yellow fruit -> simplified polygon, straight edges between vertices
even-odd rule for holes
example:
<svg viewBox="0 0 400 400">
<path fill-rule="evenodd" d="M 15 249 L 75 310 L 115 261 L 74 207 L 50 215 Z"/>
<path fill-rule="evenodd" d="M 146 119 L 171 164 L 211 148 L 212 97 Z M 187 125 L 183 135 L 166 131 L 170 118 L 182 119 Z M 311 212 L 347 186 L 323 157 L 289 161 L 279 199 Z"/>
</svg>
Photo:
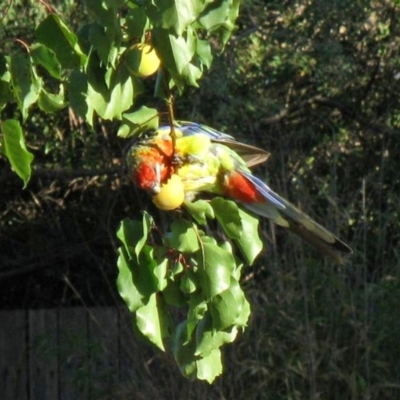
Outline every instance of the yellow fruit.
<svg viewBox="0 0 400 400">
<path fill-rule="evenodd" d="M 125 66 L 131 74 L 142 78 L 147 77 L 153 75 L 157 71 L 160 66 L 160 60 L 157 55 L 153 47 L 147 44 L 140 43 L 135 45 L 124 52 L 123 57 L 123 61 Z"/>
<path fill-rule="evenodd" d="M 173 174 L 167 182 L 161 186 L 161 189 L 159 193 L 153 197 L 153 203 L 159 208 L 163 210 L 172 210 L 182 205 L 185 197 L 184 188 L 181 178 L 177 175 Z"/>
</svg>

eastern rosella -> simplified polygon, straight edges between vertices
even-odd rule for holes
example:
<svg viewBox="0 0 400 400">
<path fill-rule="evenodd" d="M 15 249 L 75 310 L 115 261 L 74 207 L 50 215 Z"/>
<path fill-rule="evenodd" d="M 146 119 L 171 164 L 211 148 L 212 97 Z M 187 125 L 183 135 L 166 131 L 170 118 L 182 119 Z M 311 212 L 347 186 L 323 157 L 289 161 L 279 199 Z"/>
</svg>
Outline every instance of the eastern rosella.
<svg viewBox="0 0 400 400">
<path fill-rule="evenodd" d="M 174 128 L 176 136 L 175 149 L 170 134 L 171 126 L 161 126 L 149 136 L 142 137 L 128 150 L 127 161 L 130 177 L 136 186 L 155 195 L 163 191 L 180 193 L 183 189 L 186 199 L 190 200 L 200 192 L 209 192 L 229 198 L 239 202 L 246 208 L 258 215 L 271 219 L 273 222 L 290 230 L 321 251 L 339 260 L 337 251 L 347 254 L 353 252 L 349 246 L 286 200 L 271 190 L 268 185 L 252 174 L 249 168 L 266 160 L 270 154 L 260 149 L 238 142 L 232 137 L 208 127 L 190 122 L 177 122 Z M 179 206 L 184 202 L 179 199 L 159 208 L 172 209 Z M 177 177 L 170 180 L 172 175 Z"/>
</svg>

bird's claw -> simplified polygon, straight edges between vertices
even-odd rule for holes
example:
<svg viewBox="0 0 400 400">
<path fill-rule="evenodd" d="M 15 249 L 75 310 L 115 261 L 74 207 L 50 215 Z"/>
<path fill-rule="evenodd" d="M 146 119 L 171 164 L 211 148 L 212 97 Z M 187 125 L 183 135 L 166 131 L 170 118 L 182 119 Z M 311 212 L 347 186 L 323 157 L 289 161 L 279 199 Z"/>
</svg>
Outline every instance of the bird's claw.
<svg viewBox="0 0 400 400">
<path fill-rule="evenodd" d="M 176 167 L 180 167 L 183 163 L 183 162 L 180 156 L 176 153 L 175 152 L 172 156 L 171 162 L 172 166 Z"/>
</svg>

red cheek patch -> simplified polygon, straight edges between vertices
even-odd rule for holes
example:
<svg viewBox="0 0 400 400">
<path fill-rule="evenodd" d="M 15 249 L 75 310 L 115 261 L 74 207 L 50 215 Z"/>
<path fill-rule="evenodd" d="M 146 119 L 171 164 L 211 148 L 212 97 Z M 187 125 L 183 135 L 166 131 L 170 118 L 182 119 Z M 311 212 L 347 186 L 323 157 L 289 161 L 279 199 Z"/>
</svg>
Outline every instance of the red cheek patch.
<svg viewBox="0 0 400 400">
<path fill-rule="evenodd" d="M 150 165 L 146 163 L 142 163 L 137 167 L 136 172 L 134 179 L 136 184 L 140 189 L 145 190 L 149 190 L 153 187 L 155 182 L 157 181 L 157 177 L 155 171 L 155 169 Z"/>
</svg>

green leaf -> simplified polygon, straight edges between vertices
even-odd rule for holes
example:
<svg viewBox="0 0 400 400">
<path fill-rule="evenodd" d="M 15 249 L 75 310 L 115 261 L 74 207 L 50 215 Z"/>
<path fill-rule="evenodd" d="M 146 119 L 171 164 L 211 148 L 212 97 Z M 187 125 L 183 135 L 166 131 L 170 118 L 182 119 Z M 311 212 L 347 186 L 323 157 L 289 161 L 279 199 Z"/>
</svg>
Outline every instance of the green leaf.
<svg viewBox="0 0 400 400">
<path fill-rule="evenodd" d="M 168 280 L 168 282 L 167 286 L 163 289 L 162 294 L 165 301 L 168 305 L 171 305 L 175 307 L 182 307 L 186 305 L 186 300 L 184 294 L 180 288 L 181 283 L 180 281 L 176 281 Z"/>
<path fill-rule="evenodd" d="M 185 40 L 185 38 L 181 36 L 177 36 L 169 35 L 169 39 L 174 62 L 177 73 L 181 75 L 190 62 L 194 54 L 194 49 L 192 45 L 190 40 Z"/>
<path fill-rule="evenodd" d="M 69 78 L 67 94 L 69 102 L 72 107 L 80 116 L 84 118 L 89 125 L 93 126 L 94 109 L 92 103 L 87 103 L 88 85 L 88 78 L 86 74 L 78 70 L 73 70 Z"/>
<path fill-rule="evenodd" d="M 195 87 L 199 87 L 198 83 L 196 82 L 201 78 L 203 71 L 202 73 L 202 69 L 195 65 L 191 63 L 189 63 L 183 70 L 181 75 L 186 79 L 188 85 L 194 86 Z"/>
<path fill-rule="evenodd" d="M 163 260 L 159 261 L 154 265 L 153 272 L 155 280 L 157 290 L 162 291 L 166 288 L 168 282 L 167 281 L 167 276 L 168 266 L 169 260 L 165 258 Z"/>
<path fill-rule="evenodd" d="M 197 45 L 196 52 L 199 58 L 204 65 L 208 68 L 211 66 L 213 58 L 211 51 L 211 46 L 209 41 L 205 40 L 197 39 L 196 44 Z"/>
<path fill-rule="evenodd" d="M 158 109 L 150 108 L 143 106 L 136 111 L 132 113 L 124 113 L 122 117 L 123 124 L 120 127 L 117 134 L 119 137 L 126 138 L 138 135 L 143 132 L 149 130 L 154 130 L 158 128 L 159 124 L 159 118 Z"/>
<path fill-rule="evenodd" d="M 213 351 L 220 348 L 223 344 L 228 343 L 232 343 L 235 339 L 238 333 L 238 328 L 235 326 L 228 330 L 222 331 L 218 331 L 213 328 L 211 318 L 207 315 L 198 325 L 196 332 L 196 341 L 197 343 L 195 355 L 202 357 L 206 357 Z"/>
<path fill-rule="evenodd" d="M 117 236 L 121 241 L 124 245 L 128 253 L 132 257 L 134 254 L 136 257 L 136 261 L 139 262 L 139 256 L 147 240 L 148 234 L 150 230 L 154 223 L 152 217 L 148 213 L 144 212 L 142 222 L 126 218 L 122 222 L 121 220 L 120 226 L 117 232 Z"/>
<path fill-rule="evenodd" d="M 182 253 L 192 253 L 196 252 L 199 248 L 198 237 L 192 223 L 183 219 L 176 219 L 171 225 L 171 231 L 166 240 L 169 246 Z"/>
<path fill-rule="evenodd" d="M 244 211 L 239 208 L 239 213 L 241 220 L 243 232 L 240 238 L 234 239 L 234 241 L 241 252 L 245 260 L 248 265 L 252 265 L 255 259 L 260 253 L 263 248 L 263 243 L 259 237 L 258 228 L 259 220 L 255 217 Z"/>
<path fill-rule="evenodd" d="M 0 54 L 0 111 L 6 103 L 11 102 L 15 100 L 13 92 L 11 88 L 11 75 L 8 68 L 8 65 L 10 58 Z"/>
<path fill-rule="evenodd" d="M 73 69 L 83 65 L 86 61 L 86 57 L 82 52 L 79 46 L 77 37 L 56 14 L 49 14 L 39 25 L 35 30 L 35 34 L 38 41 L 53 51 L 63 68 L 68 69 Z"/>
<path fill-rule="evenodd" d="M 64 100 L 63 86 L 60 86 L 60 94 L 55 94 L 49 93 L 44 89 L 41 90 L 38 100 L 38 104 L 41 110 L 50 113 L 54 113 L 64 108 L 68 105 Z"/>
<path fill-rule="evenodd" d="M 243 328 L 247 326 L 249 318 L 250 318 L 251 311 L 250 304 L 244 296 L 244 300 L 243 302 L 241 311 L 236 320 L 235 323 L 236 326 L 243 327 Z"/>
<path fill-rule="evenodd" d="M 204 297 L 201 292 L 197 292 L 192 294 L 189 298 L 189 309 L 187 314 L 186 335 L 187 340 L 191 340 L 192 334 L 196 329 L 199 322 L 204 319 L 208 310 L 208 301 L 204 299 Z"/>
<path fill-rule="evenodd" d="M 164 67 L 168 69 L 169 74 L 177 86 L 182 89 L 185 84 L 197 86 L 196 80 L 200 78 L 202 73 L 200 68 L 191 63 L 196 51 L 196 39 L 192 30 L 187 31 L 186 37 L 182 36 L 173 36 L 168 30 L 160 28 L 155 28 L 153 31 L 153 41 Z"/>
<path fill-rule="evenodd" d="M 150 28 L 149 20 L 143 7 L 136 7 L 129 10 L 126 16 L 125 21 L 125 30 L 127 34 L 130 39 L 138 38 L 142 39 L 146 30 Z"/>
<path fill-rule="evenodd" d="M 217 330 L 223 330 L 235 325 L 240 325 L 236 322 L 240 321 L 241 326 L 244 320 L 246 324 L 249 315 L 248 310 L 245 306 L 247 302 L 245 295 L 237 280 L 231 277 L 231 284 L 228 289 L 212 298 L 210 304 L 210 311 L 213 322 L 213 328 Z"/>
<path fill-rule="evenodd" d="M 230 1 L 222 0 L 217 0 L 208 4 L 202 13 L 199 18 L 199 22 L 203 28 L 205 28 L 209 33 L 216 32 L 219 36 L 223 47 L 225 46 L 231 35 L 232 31 L 236 28 L 235 23 L 239 13 L 240 0 L 234 0 Z"/>
<path fill-rule="evenodd" d="M 201 2 L 197 0 L 154 0 L 154 3 L 158 8 L 161 15 L 162 25 L 163 28 L 173 30 L 176 35 L 182 35 L 186 29 L 197 17 L 203 7 Z"/>
<path fill-rule="evenodd" d="M 105 27 L 109 31 L 113 32 L 117 31 L 119 27 L 118 23 L 119 19 L 118 13 L 120 12 L 119 8 L 123 6 L 127 2 L 123 0 L 83 0 L 90 14 L 101 26 Z"/>
<path fill-rule="evenodd" d="M 144 305 L 143 299 L 146 297 L 138 290 L 137 284 L 133 282 L 133 277 L 131 269 L 133 269 L 133 267 L 129 265 L 133 263 L 126 251 L 125 248 L 122 247 L 118 249 L 119 256 L 117 264 L 119 272 L 117 279 L 117 288 L 120 295 L 131 312 L 135 312 L 138 308 Z"/>
<path fill-rule="evenodd" d="M 237 239 L 241 237 L 243 232 L 242 223 L 239 212 L 239 209 L 236 203 L 232 201 L 224 199 L 220 197 L 217 197 L 211 200 L 211 205 L 215 213 L 216 218 L 222 227 L 224 231 L 230 238 Z"/>
<path fill-rule="evenodd" d="M 235 267 L 235 261 L 233 255 L 229 252 L 223 249 L 216 244 L 203 242 L 202 252 L 198 252 L 198 259 L 199 267 L 198 271 L 201 287 L 206 297 L 210 298 L 226 290 L 230 285 L 231 274 Z"/>
<path fill-rule="evenodd" d="M 52 50 L 41 44 L 33 44 L 30 49 L 30 55 L 34 64 L 38 64 L 45 68 L 48 73 L 53 77 L 57 79 L 61 79 L 61 66 L 55 54 Z"/>
<path fill-rule="evenodd" d="M 185 200 L 184 205 L 185 207 L 192 217 L 201 225 L 205 225 L 207 221 L 207 217 L 213 219 L 214 217 L 214 211 L 209 201 L 202 200 L 198 200 L 193 203 Z"/>
<path fill-rule="evenodd" d="M 41 88 L 41 80 L 36 78 L 33 72 L 29 57 L 23 53 L 15 53 L 10 56 L 10 69 L 13 91 L 19 107 L 22 113 L 24 119 L 26 119 L 28 115 L 28 108 L 37 101 Z"/>
<path fill-rule="evenodd" d="M 182 277 L 180 283 L 180 290 L 184 293 L 190 294 L 196 292 L 198 283 L 196 279 L 196 276 L 193 271 L 189 270 L 188 269 Z"/>
<path fill-rule="evenodd" d="M 31 163 L 34 157 L 33 154 L 26 149 L 24 137 L 19 122 L 16 120 L 12 119 L 0 122 L 0 126 L 2 134 L 2 151 L 8 159 L 13 169 L 24 182 L 24 187 L 26 187 L 31 175 Z"/>
<path fill-rule="evenodd" d="M 209 353 L 206 357 L 202 358 L 196 362 L 197 372 L 197 378 L 201 380 L 206 380 L 210 385 L 216 378 L 216 377 L 222 374 L 223 369 L 221 357 L 221 352 L 219 349 L 215 349 Z"/>
<path fill-rule="evenodd" d="M 117 53 L 117 49 L 115 49 L 114 44 L 115 35 L 101 26 L 95 23 L 90 25 L 89 32 L 89 40 L 93 47 L 97 52 L 99 58 L 104 66 L 114 65 L 114 61 L 116 60 Z"/>
<path fill-rule="evenodd" d="M 0 108 L 7 103 L 10 102 L 14 100 L 14 96 L 12 90 L 11 90 L 9 82 L 0 79 Z"/>
<path fill-rule="evenodd" d="M 188 378 L 192 378 L 196 376 L 197 367 L 196 364 L 196 358 L 194 354 L 196 349 L 196 343 L 194 338 L 188 341 L 187 340 L 186 331 L 187 333 L 187 324 L 185 320 L 177 326 L 173 332 L 171 340 L 173 354 L 175 359 L 178 364 L 181 371 L 184 376 Z"/>
<path fill-rule="evenodd" d="M 128 301 L 125 295 L 124 300 L 128 303 L 133 302 L 135 309 L 142 303 L 145 304 L 148 300 L 150 296 L 158 291 L 160 286 L 162 286 L 162 280 L 160 281 L 156 273 L 159 263 L 153 258 L 153 250 L 150 246 L 145 245 L 139 256 L 139 260 L 132 258 L 126 248 L 121 248 L 120 253 L 123 257 L 118 258 L 122 268 L 129 268 L 130 271 L 132 284 L 134 288 L 128 287 L 130 291 L 126 290 L 122 293 L 133 293 L 133 298 Z M 121 276 L 121 284 L 127 284 L 126 279 L 127 273 L 124 269 L 125 274 Z"/>
<path fill-rule="evenodd" d="M 217 0 L 208 4 L 200 16 L 199 19 L 200 24 L 208 31 L 217 30 L 226 20 L 228 18 L 230 6 L 231 1 L 221 0 Z"/>
<path fill-rule="evenodd" d="M 163 338 L 170 336 L 169 332 L 171 323 L 170 318 L 161 299 L 156 294 L 152 294 L 147 304 L 139 308 L 136 312 L 136 323 L 139 330 L 154 344 L 163 351 L 165 351 L 163 340 Z"/>
<path fill-rule="evenodd" d="M 110 67 L 105 73 L 100 69 L 97 56 L 92 53 L 90 59 L 94 61 L 90 63 L 92 71 L 88 70 L 89 77 L 86 101 L 89 107 L 94 109 L 98 115 L 104 119 L 112 120 L 113 119 L 122 119 L 122 113 L 127 110 L 133 105 L 134 99 L 137 94 L 136 89 L 137 89 L 136 82 L 137 78 L 131 76 L 126 69 L 120 66 L 116 69 Z"/>
</svg>

